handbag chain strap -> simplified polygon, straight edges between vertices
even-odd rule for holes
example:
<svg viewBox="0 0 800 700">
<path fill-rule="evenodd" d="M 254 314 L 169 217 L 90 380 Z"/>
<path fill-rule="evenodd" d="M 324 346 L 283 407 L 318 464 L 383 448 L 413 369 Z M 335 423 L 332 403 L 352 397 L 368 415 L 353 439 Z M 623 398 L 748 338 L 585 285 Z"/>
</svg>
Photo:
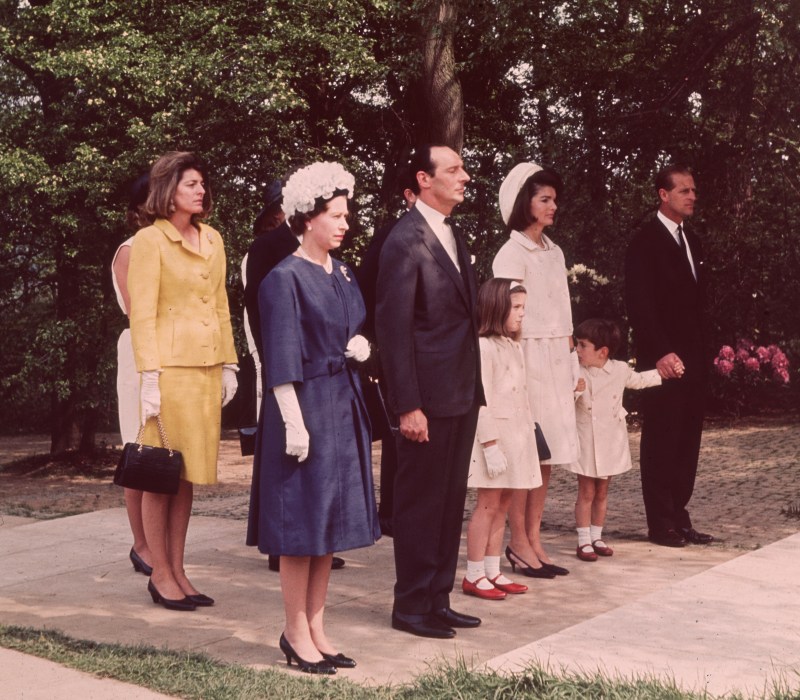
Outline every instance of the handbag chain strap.
<svg viewBox="0 0 800 700">
<path fill-rule="evenodd" d="M 170 446 L 159 415 L 155 416 L 162 445 L 165 448 L 169 451 L 169 456 L 173 457 L 173 451 Z M 146 421 L 141 424 L 137 435 L 136 442 L 138 445 L 138 451 L 141 452 L 143 447 L 142 439 L 143 439 Z"/>
</svg>

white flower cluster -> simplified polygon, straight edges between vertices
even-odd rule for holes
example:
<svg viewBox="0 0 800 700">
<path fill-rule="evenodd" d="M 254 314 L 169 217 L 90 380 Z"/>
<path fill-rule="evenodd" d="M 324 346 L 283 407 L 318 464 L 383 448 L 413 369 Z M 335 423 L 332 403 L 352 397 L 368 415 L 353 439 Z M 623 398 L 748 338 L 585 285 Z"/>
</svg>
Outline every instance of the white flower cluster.
<svg viewBox="0 0 800 700">
<path fill-rule="evenodd" d="M 282 209 L 288 218 L 296 213 L 308 213 L 314 209 L 316 199 L 320 198 L 326 200 L 332 198 L 335 191 L 346 191 L 348 199 L 352 198 L 355 181 L 353 175 L 346 171 L 341 164 L 334 162 L 317 162 L 303 168 L 291 175 L 282 191 L 283 199 Z"/>
<path fill-rule="evenodd" d="M 589 282 L 599 286 L 603 286 L 609 283 L 609 279 L 605 276 L 601 275 L 595 270 L 581 263 L 577 263 L 567 271 L 570 284 L 577 284 L 580 277 L 584 276 L 587 277 Z"/>
</svg>

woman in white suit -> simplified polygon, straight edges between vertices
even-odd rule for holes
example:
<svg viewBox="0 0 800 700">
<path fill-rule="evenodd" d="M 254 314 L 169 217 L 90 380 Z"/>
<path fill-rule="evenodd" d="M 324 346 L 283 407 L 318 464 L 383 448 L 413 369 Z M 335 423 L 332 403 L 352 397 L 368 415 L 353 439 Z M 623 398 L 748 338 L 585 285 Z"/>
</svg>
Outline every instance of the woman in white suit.
<svg viewBox="0 0 800 700">
<path fill-rule="evenodd" d="M 120 335 L 117 346 L 117 386 L 118 412 L 122 444 L 131 443 L 136 439 L 140 424 L 139 387 L 139 377 L 135 364 L 130 329 L 126 327 Z M 135 571 L 149 576 L 152 572 L 150 551 L 147 545 L 142 517 L 142 491 L 125 487 L 124 494 L 126 509 L 134 541 L 129 556 Z M 118 303 L 126 318 L 130 313 L 130 298 L 127 281 L 131 247 L 133 240 L 132 235 L 117 248 L 112 263 L 112 281 Z M 145 173 L 133 183 L 126 219 L 131 229 L 137 229 L 149 223 L 142 211 L 148 192 L 149 177 Z"/>
</svg>

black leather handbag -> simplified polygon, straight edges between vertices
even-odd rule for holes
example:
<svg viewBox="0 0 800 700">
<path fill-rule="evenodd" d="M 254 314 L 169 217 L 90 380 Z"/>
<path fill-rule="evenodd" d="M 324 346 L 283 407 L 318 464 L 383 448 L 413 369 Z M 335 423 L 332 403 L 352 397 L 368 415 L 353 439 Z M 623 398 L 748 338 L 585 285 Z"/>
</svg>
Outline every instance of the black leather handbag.
<svg viewBox="0 0 800 700">
<path fill-rule="evenodd" d="M 135 443 L 125 443 L 113 480 L 115 484 L 128 488 L 155 493 L 174 495 L 178 491 L 180 475 L 183 468 L 182 454 L 170 447 L 159 416 L 156 416 L 162 447 L 143 445 L 142 441 L 145 424 L 141 425 Z"/>
<path fill-rule="evenodd" d="M 535 437 L 538 455 L 540 461 L 548 461 L 551 457 L 551 453 L 546 441 L 542 430 L 538 422 L 535 422 Z"/>
<path fill-rule="evenodd" d="M 251 456 L 255 454 L 256 437 L 258 428 L 257 424 L 252 426 L 240 427 L 238 430 L 241 454 L 243 456 Z"/>
</svg>

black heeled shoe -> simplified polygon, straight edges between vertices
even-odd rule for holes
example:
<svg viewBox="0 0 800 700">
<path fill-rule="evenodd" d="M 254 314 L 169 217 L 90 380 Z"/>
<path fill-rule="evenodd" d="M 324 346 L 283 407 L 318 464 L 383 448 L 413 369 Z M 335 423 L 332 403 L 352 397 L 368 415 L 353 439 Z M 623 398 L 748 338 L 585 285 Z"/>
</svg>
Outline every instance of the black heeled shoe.
<svg viewBox="0 0 800 700">
<path fill-rule="evenodd" d="M 147 564 L 135 551 L 132 547 L 129 556 L 135 571 L 143 574 L 149 577 L 152 573 L 152 567 Z"/>
<path fill-rule="evenodd" d="M 569 574 L 569 570 L 563 567 L 553 564 L 539 561 L 542 567 L 558 576 L 564 576 Z"/>
<path fill-rule="evenodd" d="M 182 599 L 166 599 L 160 594 L 150 579 L 149 579 L 147 589 L 151 596 L 154 603 L 163 605 L 165 608 L 180 611 L 192 611 L 196 609 L 196 604 L 191 601 L 187 596 Z"/>
<path fill-rule="evenodd" d="M 512 568 L 513 573 L 518 565 L 522 574 L 528 577 L 546 579 L 552 579 L 557 576 L 554 572 L 542 566 L 535 569 L 517 555 L 507 546 L 505 551 L 505 555 Z"/>
<path fill-rule="evenodd" d="M 329 662 L 332 665 L 339 668 L 355 668 L 357 664 L 355 660 L 340 653 L 335 654 L 337 655 L 328 654 L 324 652 L 320 652 L 325 660 Z"/>
<path fill-rule="evenodd" d="M 306 673 L 331 675 L 337 673 L 337 669 L 326 659 L 316 662 L 310 662 L 299 657 L 283 634 L 282 634 L 279 641 L 279 647 L 286 657 L 287 665 L 291 666 L 293 660 L 295 660 L 300 670 Z"/>
<path fill-rule="evenodd" d="M 197 594 L 192 594 L 186 595 L 186 599 L 196 605 L 194 606 L 202 607 L 213 606 L 216 601 L 212 598 L 204 594 L 199 593 Z"/>
</svg>

